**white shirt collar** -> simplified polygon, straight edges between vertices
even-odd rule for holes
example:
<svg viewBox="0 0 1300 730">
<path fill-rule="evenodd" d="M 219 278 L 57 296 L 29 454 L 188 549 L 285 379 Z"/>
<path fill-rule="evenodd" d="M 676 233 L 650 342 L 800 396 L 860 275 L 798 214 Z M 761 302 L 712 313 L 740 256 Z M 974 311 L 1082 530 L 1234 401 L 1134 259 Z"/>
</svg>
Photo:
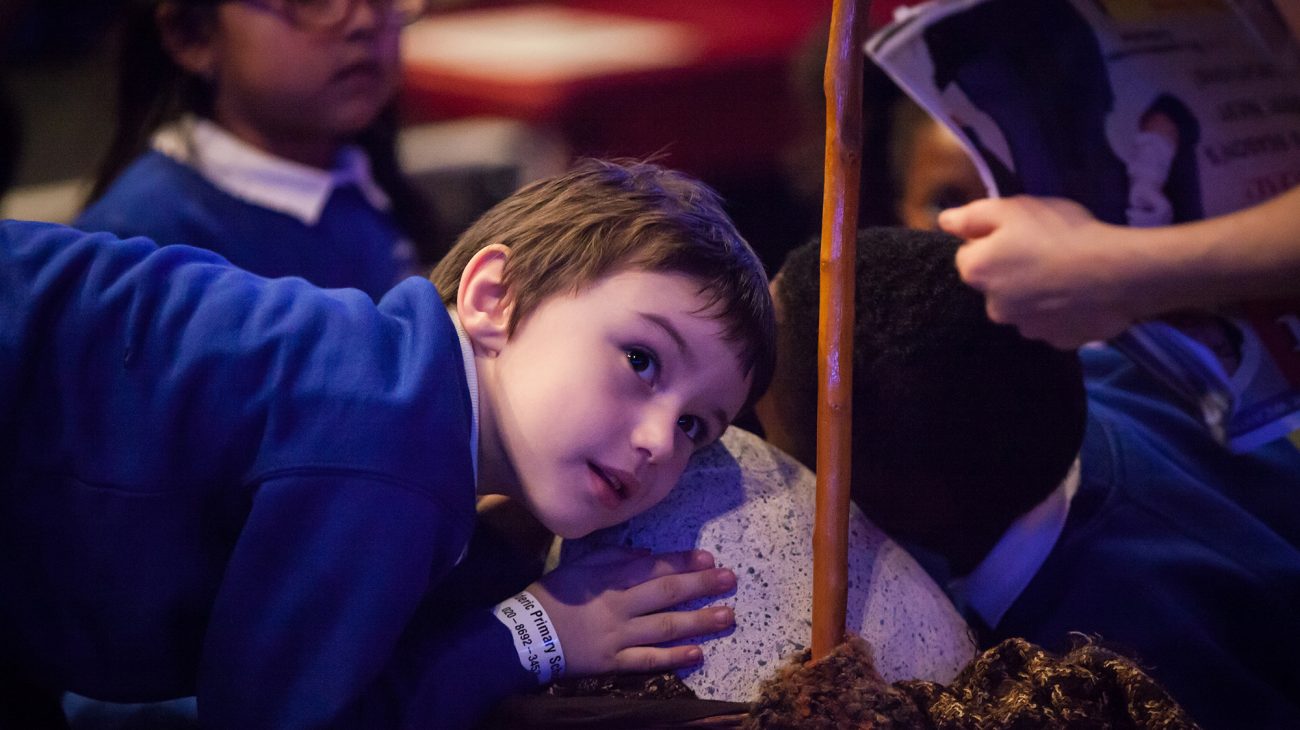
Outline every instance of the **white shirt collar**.
<svg viewBox="0 0 1300 730">
<path fill-rule="evenodd" d="M 466 375 L 471 404 L 471 425 L 470 448 L 476 488 L 478 480 L 479 409 L 479 398 L 476 368 L 472 346 L 455 312 L 449 311 L 452 320 L 457 332 Z"/>
<path fill-rule="evenodd" d="M 995 627 L 1041 567 L 1059 538 L 1067 518 L 1070 504 L 1079 487 L 1080 475 L 1080 461 L 1077 456 L 1066 477 L 1046 498 L 1011 524 L 987 555 L 969 575 L 952 581 L 948 588 L 955 601 L 970 608 L 990 627 Z"/>
<path fill-rule="evenodd" d="M 333 170 L 323 170 L 274 156 L 243 141 L 210 120 L 188 116 L 157 131 L 151 141 L 153 149 L 192 168 L 219 189 L 246 202 L 289 215 L 309 226 L 317 223 L 330 196 L 336 188 L 353 183 L 370 205 L 379 210 L 388 210 L 390 203 L 389 198 L 373 179 L 368 158 L 360 148 L 350 145 L 340 151 Z"/>
</svg>

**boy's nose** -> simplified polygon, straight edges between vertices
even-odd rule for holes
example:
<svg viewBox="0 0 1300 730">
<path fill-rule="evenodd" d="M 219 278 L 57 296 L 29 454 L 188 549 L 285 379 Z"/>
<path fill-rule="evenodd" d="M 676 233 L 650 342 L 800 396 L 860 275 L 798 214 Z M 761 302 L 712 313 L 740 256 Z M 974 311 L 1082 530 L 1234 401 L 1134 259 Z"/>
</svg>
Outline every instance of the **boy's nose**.
<svg viewBox="0 0 1300 730">
<path fill-rule="evenodd" d="M 663 463 L 671 454 L 675 444 L 675 435 L 677 418 L 676 414 L 665 409 L 647 408 L 634 427 L 632 436 L 633 446 L 644 455 L 645 460 L 651 463 Z"/>
</svg>

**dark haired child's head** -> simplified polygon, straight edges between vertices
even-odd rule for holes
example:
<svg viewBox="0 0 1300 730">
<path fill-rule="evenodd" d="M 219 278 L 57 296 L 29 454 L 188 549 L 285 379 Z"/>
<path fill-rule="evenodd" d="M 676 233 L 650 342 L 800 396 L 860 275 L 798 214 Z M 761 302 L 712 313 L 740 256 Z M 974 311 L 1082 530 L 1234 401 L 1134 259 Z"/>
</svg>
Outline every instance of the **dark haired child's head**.
<svg viewBox="0 0 1300 730">
<path fill-rule="evenodd" d="M 941 233 L 882 228 L 860 231 L 857 244 L 852 413 L 852 481 L 855 500 L 872 520 L 899 540 L 943 554 L 956 576 L 971 570 L 1014 519 L 1043 499 L 1065 477 L 1082 441 L 1085 401 L 1078 357 L 1021 337 L 1014 328 L 990 322 L 981 295 L 961 282 L 953 264 L 959 240 Z M 813 243 L 792 251 L 774 282 L 778 316 L 778 365 L 772 388 L 760 404 L 759 417 L 773 442 L 811 466 L 815 451 L 819 250 Z"/>
<path fill-rule="evenodd" d="M 896 101 L 890 109 L 888 161 L 897 215 L 901 224 L 909 228 L 938 230 L 937 217 L 942 210 L 962 205 L 987 196 L 986 190 L 975 166 L 959 139 L 946 127 L 913 101 L 904 97 Z"/>
<path fill-rule="evenodd" d="M 864 226 L 900 225 L 908 227 L 937 230 L 937 212 L 988 196 L 977 169 L 958 138 L 903 92 L 894 80 L 874 63 L 865 64 L 861 100 L 862 129 L 860 169 L 859 225 Z M 825 151 L 825 105 L 824 78 L 830 19 L 809 32 L 788 68 L 789 82 L 796 101 L 796 131 L 781 158 L 787 183 L 808 210 L 820 215 Z"/>
<path fill-rule="evenodd" d="M 487 212 L 465 232 L 430 276 L 446 303 L 454 308 L 475 349 L 481 388 L 491 402 L 485 411 L 485 466 L 486 488 L 521 497 L 546 526 L 568 538 L 623 521 L 660 500 L 676 481 L 691 453 L 716 439 L 741 410 L 767 387 L 775 356 L 772 306 L 762 265 L 722 210 L 718 197 L 700 182 L 650 163 L 587 160 L 560 176 L 528 185 Z"/>
</svg>

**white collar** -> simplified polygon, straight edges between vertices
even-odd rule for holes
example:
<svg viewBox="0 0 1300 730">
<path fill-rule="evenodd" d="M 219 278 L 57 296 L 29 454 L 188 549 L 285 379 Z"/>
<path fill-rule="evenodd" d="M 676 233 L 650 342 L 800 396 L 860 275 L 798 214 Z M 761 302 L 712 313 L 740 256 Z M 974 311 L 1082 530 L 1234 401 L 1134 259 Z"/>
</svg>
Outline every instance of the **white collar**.
<svg viewBox="0 0 1300 730">
<path fill-rule="evenodd" d="M 1011 524 L 987 555 L 969 575 L 953 580 L 948 587 L 956 602 L 973 610 L 990 628 L 995 627 L 1041 567 L 1054 546 L 1064 527 L 1071 502 L 1078 489 L 1080 480 L 1080 461 L 1077 456 L 1066 477 L 1046 498 Z"/>
<path fill-rule="evenodd" d="M 455 311 L 449 310 L 449 314 L 456 329 L 460 345 L 471 403 L 471 426 L 470 447 L 476 490 L 478 481 L 479 408 L 479 399 L 477 375 L 476 368 L 472 346 L 466 333 L 463 328 Z"/>
<path fill-rule="evenodd" d="M 388 210 L 390 203 L 389 198 L 373 179 L 368 158 L 360 148 L 350 145 L 341 149 L 332 170 L 323 170 L 274 156 L 243 141 L 210 120 L 193 116 L 187 116 L 158 130 L 150 141 L 153 149 L 192 168 L 219 189 L 241 200 L 291 216 L 309 226 L 317 223 L 330 196 L 336 188 L 353 183 L 370 205 L 379 210 Z"/>
</svg>

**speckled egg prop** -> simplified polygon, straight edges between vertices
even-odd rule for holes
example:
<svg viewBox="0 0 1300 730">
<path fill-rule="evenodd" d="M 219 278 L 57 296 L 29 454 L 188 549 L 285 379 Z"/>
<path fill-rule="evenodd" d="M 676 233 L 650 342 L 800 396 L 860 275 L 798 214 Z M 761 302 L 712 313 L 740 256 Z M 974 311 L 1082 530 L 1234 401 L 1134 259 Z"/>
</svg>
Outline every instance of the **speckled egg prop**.
<svg viewBox="0 0 1300 730">
<path fill-rule="evenodd" d="M 662 503 L 627 523 L 563 544 L 560 561 L 570 560 L 596 547 L 613 544 L 642 547 L 661 552 L 701 548 L 713 552 L 718 564 L 735 570 L 739 584 L 733 595 L 685 604 L 689 609 L 717 603 L 734 606 L 737 625 L 728 632 L 704 639 L 704 663 L 680 673 L 684 682 L 702 698 L 744 702 L 756 697 L 760 682 L 770 676 L 790 654 L 805 648 L 811 640 L 812 549 L 815 491 L 815 475 L 792 458 L 750 433 L 731 427 L 719 442 L 696 455 L 679 484 Z M 914 559 L 867 520 L 855 506 L 850 517 L 847 622 L 873 646 L 878 669 L 887 681 L 916 678 L 948 683 L 973 656 L 976 648 L 967 626 L 945 595 Z"/>
</svg>

